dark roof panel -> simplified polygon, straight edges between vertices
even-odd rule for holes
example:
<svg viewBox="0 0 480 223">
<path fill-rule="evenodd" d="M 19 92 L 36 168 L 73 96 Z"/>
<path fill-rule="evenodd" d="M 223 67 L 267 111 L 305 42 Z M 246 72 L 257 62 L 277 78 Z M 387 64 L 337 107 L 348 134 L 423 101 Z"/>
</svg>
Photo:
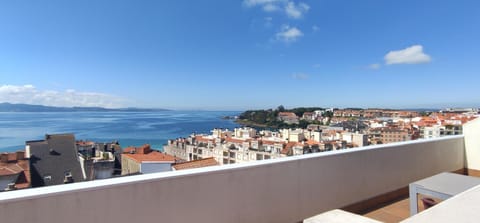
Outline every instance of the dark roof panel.
<svg viewBox="0 0 480 223">
<path fill-rule="evenodd" d="M 64 184 L 65 175 L 71 174 L 74 182 L 80 182 L 84 180 L 75 145 L 75 138 L 73 134 L 58 134 L 56 135 L 46 135 L 46 139 L 42 141 L 30 141 L 25 143 L 30 146 L 30 151 L 31 155 L 30 159 L 32 175 L 32 187 L 46 186 L 53 185 Z"/>
</svg>

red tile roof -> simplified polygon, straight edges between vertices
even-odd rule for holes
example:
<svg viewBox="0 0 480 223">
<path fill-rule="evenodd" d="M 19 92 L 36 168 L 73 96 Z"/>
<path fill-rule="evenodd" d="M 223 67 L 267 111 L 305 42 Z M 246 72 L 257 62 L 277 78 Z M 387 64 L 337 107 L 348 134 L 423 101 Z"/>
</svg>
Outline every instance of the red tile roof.
<svg viewBox="0 0 480 223">
<path fill-rule="evenodd" d="M 134 160 L 139 163 L 144 162 L 160 162 L 175 163 L 176 158 L 170 155 L 166 154 L 156 151 L 151 151 L 150 153 L 146 154 L 133 154 L 125 153 L 121 155 L 124 156 Z"/>
<path fill-rule="evenodd" d="M 311 139 L 307 141 L 306 144 L 311 145 L 309 146 L 316 145 L 320 144 L 320 143 L 314 140 Z"/>
<path fill-rule="evenodd" d="M 131 153 L 142 154 L 146 154 L 152 151 L 152 150 L 149 144 L 146 144 L 140 147 L 128 147 L 123 150 L 123 153 Z"/>
<path fill-rule="evenodd" d="M 265 145 L 271 145 L 280 144 L 284 144 L 283 142 L 279 141 L 264 140 L 260 141 Z"/>
<path fill-rule="evenodd" d="M 282 149 L 281 154 L 285 154 L 284 155 L 288 154 L 288 151 L 292 149 L 297 143 L 295 142 L 291 142 L 287 143 L 285 147 Z"/>
<path fill-rule="evenodd" d="M 210 157 L 208 158 L 197 160 L 181 163 L 176 164 L 172 166 L 175 170 L 180 170 L 197 168 L 220 165 L 219 164 L 213 157 Z"/>
<path fill-rule="evenodd" d="M 228 137 L 227 139 L 226 137 L 226 142 L 239 143 L 243 143 L 247 141 L 246 139 L 240 139 L 232 138 Z"/>
<path fill-rule="evenodd" d="M 147 144 L 140 147 L 129 147 L 125 149 L 122 155 L 123 156 L 127 157 L 134 160 L 139 163 L 144 162 L 162 162 L 175 163 L 176 159 L 176 158 L 170 155 L 159 152 L 151 149 L 149 144 Z"/>
<path fill-rule="evenodd" d="M 199 142 L 204 142 L 208 143 L 209 141 L 213 141 L 213 139 L 205 138 L 203 137 L 205 136 L 197 135 L 199 136 L 195 136 L 195 140 Z"/>
<path fill-rule="evenodd" d="M 10 175 L 15 174 L 20 174 L 15 183 L 15 187 L 18 189 L 29 188 L 31 183 L 31 179 L 30 166 L 29 160 L 24 158 L 24 151 L 20 151 L 16 153 L 7 153 L 9 154 L 4 153 L 1 155 L 5 155 L 9 158 L 6 162 L 0 161 L 0 176 Z M 20 156 L 17 160 L 17 154 Z"/>
</svg>

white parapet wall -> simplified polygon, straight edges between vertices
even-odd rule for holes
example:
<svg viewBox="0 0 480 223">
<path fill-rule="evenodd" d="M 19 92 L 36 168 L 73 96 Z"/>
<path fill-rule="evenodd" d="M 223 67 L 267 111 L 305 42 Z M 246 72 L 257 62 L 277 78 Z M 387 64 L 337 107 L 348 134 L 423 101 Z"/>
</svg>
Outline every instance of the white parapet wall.
<svg viewBox="0 0 480 223">
<path fill-rule="evenodd" d="M 466 164 L 466 167 L 469 169 L 476 170 L 480 171 L 480 118 L 477 118 L 463 125 L 463 133 L 465 137 Z"/>
<path fill-rule="evenodd" d="M 358 202 L 405 187 L 411 182 L 445 171 L 452 171 L 464 168 L 465 163 L 464 142 L 463 136 L 452 136 L 439 139 L 422 140 L 321 153 L 241 164 L 210 167 L 190 170 L 141 175 L 39 188 L 0 193 L 0 223 L 25 223 L 30 222 L 47 223 L 64 222 L 75 223 L 96 222 L 100 223 L 181 222 L 298 222 L 322 212 Z"/>
</svg>

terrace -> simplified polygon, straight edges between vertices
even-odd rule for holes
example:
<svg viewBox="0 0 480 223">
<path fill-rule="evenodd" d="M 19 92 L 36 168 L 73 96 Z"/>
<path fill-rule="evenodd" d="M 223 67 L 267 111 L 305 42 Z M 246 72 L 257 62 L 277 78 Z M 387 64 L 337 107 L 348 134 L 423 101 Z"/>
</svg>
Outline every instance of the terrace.
<svg viewBox="0 0 480 223">
<path fill-rule="evenodd" d="M 381 145 L 311 154 L 278 159 L 196 169 L 125 177 L 30 189 L 0 193 L 0 214 L 1 222 L 37 222 L 41 223 L 62 222 L 196 222 L 300 222 L 305 219 L 323 212 L 338 208 L 372 217 L 377 208 L 408 197 L 408 183 L 446 171 L 466 173 L 476 175 L 480 169 L 480 120 L 475 120 L 464 126 L 464 135 Z M 406 220 L 408 222 L 438 221 L 443 219 L 460 221 L 480 217 L 480 213 L 462 207 L 471 203 L 480 203 L 478 188 L 463 193 Z M 456 214 L 460 210 L 462 215 Z"/>
</svg>

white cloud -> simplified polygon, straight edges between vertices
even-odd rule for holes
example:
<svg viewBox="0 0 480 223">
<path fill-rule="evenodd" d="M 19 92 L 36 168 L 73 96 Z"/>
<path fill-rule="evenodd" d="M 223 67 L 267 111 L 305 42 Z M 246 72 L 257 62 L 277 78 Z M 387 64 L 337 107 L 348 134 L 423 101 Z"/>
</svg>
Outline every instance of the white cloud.
<svg viewBox="0 0 480 223">
<path fill-rule="evenodd" d="M 310 6 L 303 2 L 295 3 L 294 1 L 284 0 L 244 0 L 243 5 L 247 7 L 260 7 L 266 12 L 274 12 L 281 11 L 286 14 L 290 18 L 297 19 L 302 18 L 305 13 L 309 11 Z"/>
<path fill-rule="evenodd" d="M 313 32 L 315 32 L 319 30 L 319 27 L 315 25 L 313 25 L 312 28 Z"/>
<path fill-rule="evenodd" d="M 300 73 L 294 73 L 293 75 L 292 73 L 292 78 L 298 80 L 305 80 L 309 78 L 309 75 L 308 74 Z"/>
<path fill-rule="evenodd" d="M 372 64 L 368 65 L 368 68 L 374 70 L 378 69 L 382 66 L 380 64 L 376 63 L 374 64 Z"/>
<path fill-rule="evenodd" d="M 62 92 L 58 91 L 44 90 L 38 90 L 32 85 L 25 85 L 21 86 L 11 85 L 0 85 L 0 102 L 21 103 L 42 105 L 51 106 L 71 107 L 75 106 L 86 107 L 98 107 L 115 108 L 122 107 L 126 101 L 125 99 L 115 96 L 101 93 L 91 92 L 78 92 L 72 89 L 67 90 Z"/>
<path fill-rule="evenodd" d="M 310 8 L 311 7 L 304 3 L 294 4 L 296 3 L 292 1 L 288 1 L 285 7 L 285 12 L 288 17 L 295 19 L 298 19 L 304 16 L 302 15 L 307 12 Z"/>
<path fill-rule="evenodd" d="M 274 4 L 268 3 L 269 4 L 265 4 L 263 7 L 263 10 L 267 12 L 272 12 L 280 10 L 280 7 Z"/>
<path fill-rule="evenodd" d="M 386 54 L 384 58 L 385 62 L 387 65 L 396 64 L 413 64 L 428 63 L 431 61 L 431 57 L 423 52 L 423 46 L 419 45 L 413 45 L 413 46 L 405 48 L 405 49 L 395 51 L 391 51 Z"/>
<path fill-rule="evenodd" d="M 282 2 L 285 0 L 244 0 L 243 3 L 245 5 L 249 7 L 257 6 L 258 5 L 273 4 L 278 2 Z"/>
<path fill-rule="evenodd" d="M 288 42 L 295 42 L 299 37 L 303 36 L 303 34 L 299 29 L 295 27 L 291 27 L 288 25 L 283 25 L 280 31 L 281 32 L 276 33 L 276 39 L 281 41 Z"/>
</svg>

